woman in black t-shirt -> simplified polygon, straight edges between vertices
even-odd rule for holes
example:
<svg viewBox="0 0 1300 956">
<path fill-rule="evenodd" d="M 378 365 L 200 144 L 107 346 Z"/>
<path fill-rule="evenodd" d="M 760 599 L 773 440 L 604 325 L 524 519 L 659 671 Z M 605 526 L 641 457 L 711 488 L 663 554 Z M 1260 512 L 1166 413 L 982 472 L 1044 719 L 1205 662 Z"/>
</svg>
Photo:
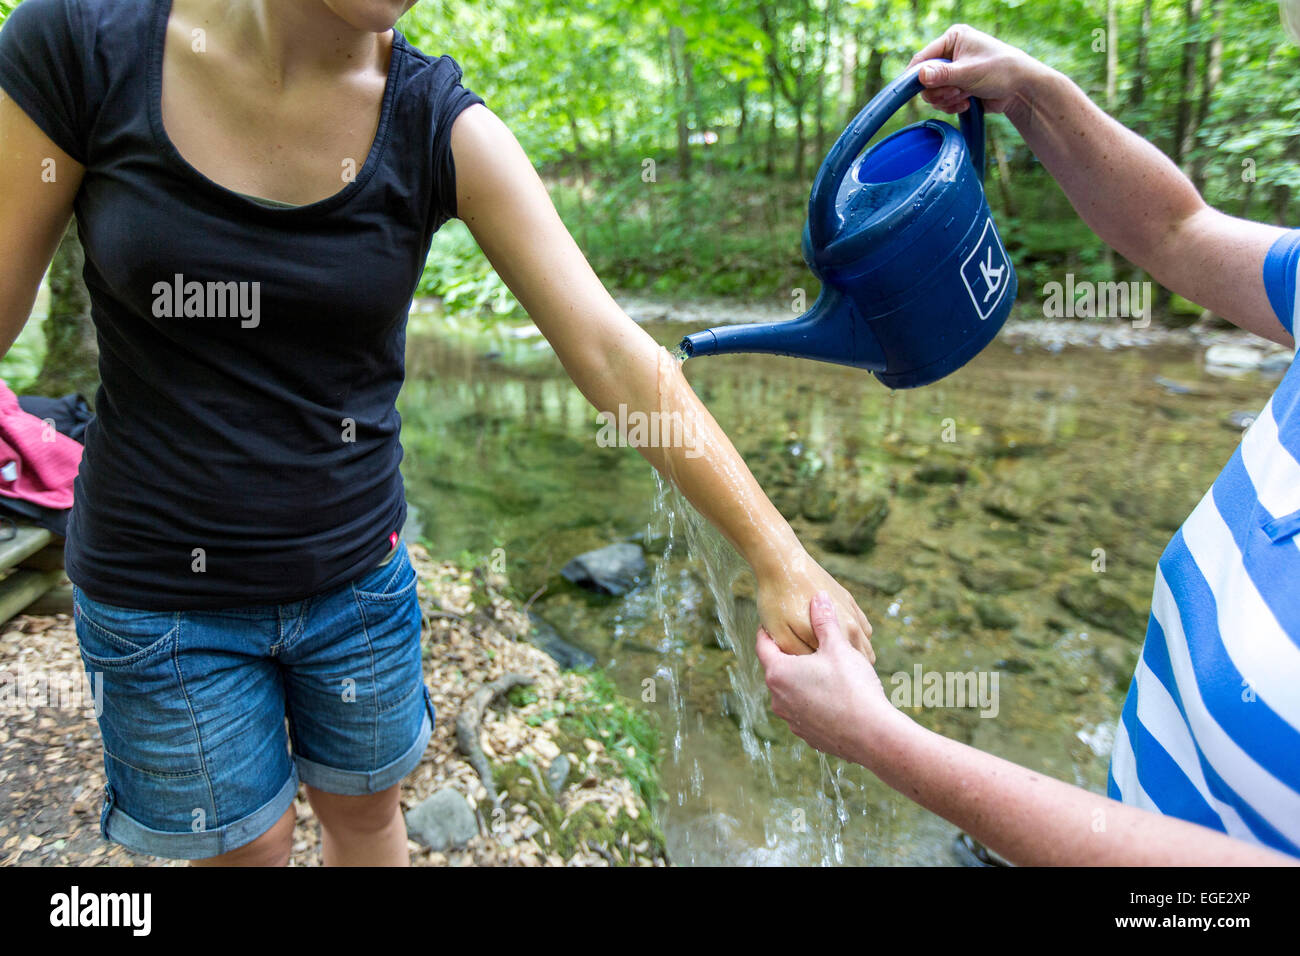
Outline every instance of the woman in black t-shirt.
<svg viewBox="0 0 1300 956">
<path fill-rule="evenodd" d="M 856 603 L 807 554 L 665 352 L 616 306 L 563 226 L 527 157 L 503 123 L 461 84 L 457 63 L 418 52 L 392 27 L 408 2 L 247 0 L 25 0 L 0 35 L 0 339 L 6 350 L 18 335 L 65 223 L 76 212 L 102 358 L 96 419 L 88 430 L 66 550 L 86 668 L 104 674 L 105 835 L 148 853 L 226 863 L 277 863 L 287 860 L 294 794 L 301 779 L 323 825 L 326 863 L 401 863 L 407 855 L 397 796 L 400 779 L 421 759 L 433 712 L 419 678 L 419 616 L 412 573 L 398 537 L 404 516 L 396 397 L 402 381 L 406 314 L 434 232 L 450 216 L 462 218 L 587 398 L 620 422 L 666 414 L 677 426 L 639 449 L 731 542 L 756 571 L 762 625 L 787 651 L 815 645 L 807 608 L 816 591 L 829 590 L 851 641 L 870 657 L 870 627 Z"/>
</svg>

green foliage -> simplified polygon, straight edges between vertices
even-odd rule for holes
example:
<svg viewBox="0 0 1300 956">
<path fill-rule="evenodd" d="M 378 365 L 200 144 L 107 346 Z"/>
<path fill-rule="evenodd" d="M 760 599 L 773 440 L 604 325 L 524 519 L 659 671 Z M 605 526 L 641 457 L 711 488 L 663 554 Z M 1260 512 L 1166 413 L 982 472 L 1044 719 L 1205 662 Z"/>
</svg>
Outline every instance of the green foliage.
<svg viewBox="0 0 1300 956">
<path fill-rule="evenodd" d="M 881 84 L 901 71 L 917 49 L 960 20 L 1012 43 L 1070 76 L 1115 116 L 1178 158 L 1211 203 L 1235 215 L 1293 225 L 1300 182 L 1300 54 L 1281 29 L 1275 0 L 987 0 L 584 0 L 422 0 L 398 24 L 421 49 L 458 58 L 466 80 L 509 125 L 547 178 L 562 215 L 602 277 L 615 286 L 666 293 L 772 296 L 812 283 L 798 255 L 804 204 L 816 164 L 847 122 Z M 990 172 L 990 200 L 1017 259 L 1033 275 L 1125 265 L 1106 255 L 1008 124 L 992 124 L 1001 153 Z M 493 321 L 520 315 L 520 308 L 462 226 L 452 222 L 436 236 L 419 292 L 444 298 L 449 312 Z M 896 122 L 915 121 L 926 109 L 918 101 Z M 0 20 L 16 4 L 0 0 Z"/>
<path fill-rule="evenodd" d="M 481 252 L 466 226 L 457 219 L 444 225 L 435 236 L 417 291 L 419 295 L 440 297 L 448 313 L 496 319 L 512 317 L 522 312 L 518 302 Z"/>
<path fill-rule="evenodd" d="M 1115 31 L 1107 32 L 1107 0 L 956 0 L 924 4 L 906 0 L 725 0 L 676 2 L 601 0 L 577 5 L 550 0 L 443 0 L 418 4 L 401 23 L 408 36 L 431 52 L 450 52 L 465 66 L 466 80 L 504 118 L 545 173 L 560 212 L 602 278 L 616 287 L 665 293 L 786 297 L 792 287 L 814 284 L 801 263 L 799 244 L 810 180 L 822 153 L 879 84 L 900 72 L 914 52 L 953 22 L 965 21 L 1024 49 L 1073 78 L 1099 103 L 1171 154 L 1177 154 L 1210 202 L 1236 215 L 1291 224 L 1300 177 L 1300 58 L 1282 30 L 1274 0 L 1206 0 L 1194 23 L 1183 0 L 1113 0 Z M 994 121 L 1002 161 L 990 169 L 990 200 L 1028 286 L 1070 269 L 1090 272 L 1127 266 L 1107 254 L 1006 122 Z M 423 289 L 450 296 L 452 310 L 509 315 L 516 306 L 464 234 L 436 243 Z M 1116 71 L 1108 85 L 1106 44 L 1114 44 Z M 926 109 L 918 102 L 898 122 L 915 121 Z M 1184 84 L 1184 57 L 1192 65 L 1192 84 Z M 1150 30 L 1143 30 L 1144 7 L 1150 7 Z"/>
<path fill-rule="evenodd" d="M 560 721 L 560 728 L 571 735 L 580 748 L 582 738 L 598 739 L 619 765 L 621 772 L 648 806 L 652 806 L 662 795 L 658 779 L 659 732 L 656 724 L 643 708 L 639 708 L 620 695 L 604 671 L 585 671 L 586 695 L 567 709 L 567 713 Z"/>
<path fill-rule="evenodd" d="M 582 673 L 583 691 L 573 699 L 556 701 L 554 705 L 526 718 L 535 727 L 555 719 L 559 730 L 554 739 L 563 752 L 586 753 L 586 739 L 599 741 L 616 765 L 618 775 L 626 778 L 646 807 L 653 807 L 663 794 L 659 780 L 660 738 L 655 719 L 621 695 L 603 671 L 595 670 Z M 533 786 L 542 767 L 535 767 L 526 757 L 495 769 L 497 785 L 509 790 L 512 797 L 531 806 L 561 848 L 568 845 L 563 832 L 569 830 L 553 801 L 545 797 L 544 788 Z M 614 832 L 631 831 L 633 842 L 647 839 L 660 846 L 663 838 L 648 813 L 635 822 L 621 813 L 614 823 Z M 529 687 L 516 687 L 507 694 L 511 706 L 527 707 L 539 700 L 536 691 Z M 602 814 L 590 822 L 603 829 L 610 825 Z M 591 834 L 599 842 L 612 843 L 611 833 Z M 585 843 L 585 835 L 578 845 Z"/>
<path fill-rule="evenodd" d="M 0 360 L 0 376 L 16 394 L 21 394 L 28 390 L 38 377 L 44 362 L 47 346 L 41 320 L 34 318 L 29 320 L 16 341 Z"/>
</svg>

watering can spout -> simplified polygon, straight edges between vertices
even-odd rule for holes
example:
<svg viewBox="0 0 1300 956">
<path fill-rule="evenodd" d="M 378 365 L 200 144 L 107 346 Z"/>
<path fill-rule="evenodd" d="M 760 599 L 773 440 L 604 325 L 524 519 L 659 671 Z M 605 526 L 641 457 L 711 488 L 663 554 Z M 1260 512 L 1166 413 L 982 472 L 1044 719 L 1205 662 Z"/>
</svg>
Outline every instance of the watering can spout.
<svg viewBox="0 0 1300 956">
<path fill-rule="evenodd" d="M 824 293 L 808 312 L 793 320 L 782 322 L 721 326 L 687 335 L 678 346 L 685 357 L 734 353 L 763 353 L 800 357 L 873 370 L 883 369 L 886 361 L 875 340 L 857 317 L 850 301 L 832 290 Z"/>
</svg>

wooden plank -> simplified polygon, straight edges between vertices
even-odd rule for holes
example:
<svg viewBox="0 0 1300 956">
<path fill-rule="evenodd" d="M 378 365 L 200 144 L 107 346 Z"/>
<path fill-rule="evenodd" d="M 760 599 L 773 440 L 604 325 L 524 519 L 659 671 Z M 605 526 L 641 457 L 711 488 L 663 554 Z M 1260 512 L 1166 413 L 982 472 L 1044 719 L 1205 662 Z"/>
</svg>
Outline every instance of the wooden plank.
<svg viewBox="0 0 1300 956">
<path fill-rule="evenodd" d="M 0 542 L 0 571 L 7 570 L 39 551 L 51 542 L 54 536 L 51 532 L 43 528 L 30 525 L 19 525 L 13 538 Z"/>
<path fill-rule="evenodd" d="M 30 556 L 19 562 L 19 567 L 43 571 L 56 570 L 64 568 L 64 549 L 65 539 L 61 536 L 54 536 L 51 542 Z"/>
<path fill-rule="evenodd" d="M 39 571 L 18 569 L 0 582 L 0 622 L 7 622 L 60 583 L 64 579 L 63 571 Z"/>
<path fill-rule="evenodd" d="M 27 607 L 25 613 L 33 615 L 47 615 L 64 614 L 71 615 L 73 611 L 73 590 L 70 582 L 65 581 L 50 590 Z"/>
</svg>

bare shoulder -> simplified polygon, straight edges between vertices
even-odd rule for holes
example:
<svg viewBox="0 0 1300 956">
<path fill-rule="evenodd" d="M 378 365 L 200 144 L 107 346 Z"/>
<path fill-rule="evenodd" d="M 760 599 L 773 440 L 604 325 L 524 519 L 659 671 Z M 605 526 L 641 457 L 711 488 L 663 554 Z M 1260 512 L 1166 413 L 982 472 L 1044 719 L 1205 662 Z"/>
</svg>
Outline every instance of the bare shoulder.
<svg viewBox="0 0 1300 956">
<path fill-rule="evenodd" d="M 491 207 L 518 203 L 541 188 L 536 172 L 519 142 L 503 121 L 485 105 L 475 104 L 462 112 L 454 122 L 451 132 L 451 148 L 457 172 L 456 180 L 459 207 L 463 218 L 470 222 L 476 215 L 488 212 Z"/>
<path fill-rule="evenodd" d="M 451 135 L 452 147 L 458 154 L 462 149 L 477 150 L 500 143 L 507 138 L 513 140 L 513 136 L 506 125 L 492 110 L 482 103 L 475 103 L 460 112 L 453 123 Z"/>
</svg>

